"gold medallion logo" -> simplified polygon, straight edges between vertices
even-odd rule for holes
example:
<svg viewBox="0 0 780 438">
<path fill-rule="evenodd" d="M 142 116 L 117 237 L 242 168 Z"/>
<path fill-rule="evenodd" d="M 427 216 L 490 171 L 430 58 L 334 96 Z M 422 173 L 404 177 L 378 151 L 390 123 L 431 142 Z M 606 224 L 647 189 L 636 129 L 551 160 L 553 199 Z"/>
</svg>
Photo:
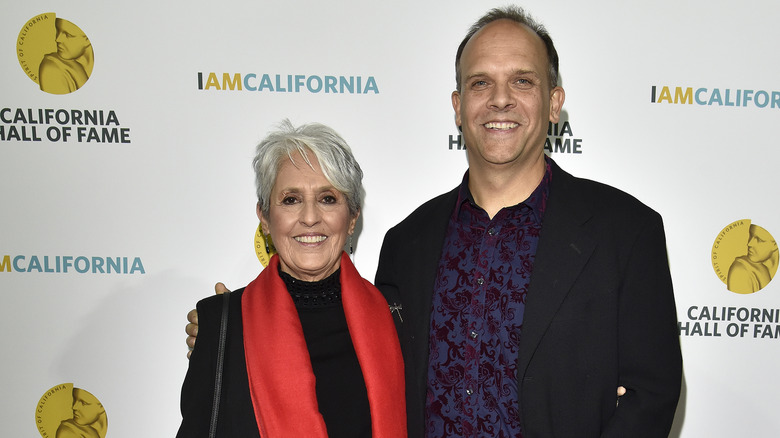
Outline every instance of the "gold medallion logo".
<svg viewBox="0 0 780 438">
<path fill-rule="evenodd" d="M 17 55 L 20 65 L 29 78 L 38 84 L 41 90 L 53 94 L 68 94 L 82 87 L 90 77 L 94 64 L 94 54 L 90 40 L 77 25 L 67 20 L 57 18 L 55 13 L 49 12 L 34 17 L 26 22 L 19 33 L 17 44 Z"/>
<path fill-rule="evenodd" d="M 772 279 L 777 271 L 778 263 L 778 246 L 772 235 L 765 229 L 752 223 L 748 218 L 731 223 L 719 233 L 713 245 L 712 252 L 712 264 L 716 274 L 726 284 L 729 291 L 740 294 L 748 294 L 756 292 L 764 288 Z"/>
<path fill-rule="evenodd" d="M 258 225 L 254 239 L 256 255 L 258 259 L 264 267 L 268 266 L 270 259 L 276 252 L 270 235 L 265 235 L 263 234 L 261 225 Z M 265 251 L 267 247 L 269 251 Z"/>
<path fill-rule="evenodd" d="M 48 390 L 40 399 L 36 407 L 35 419 L 38 430 L 43 438 L 65 438 L 74 437 L 105 438 L 108 426 L 107 417 L 103 404 L 93 395 L 84 389 L 74 387 L 72 383 L 64 383 L 55 386 Z"/>
</svg>

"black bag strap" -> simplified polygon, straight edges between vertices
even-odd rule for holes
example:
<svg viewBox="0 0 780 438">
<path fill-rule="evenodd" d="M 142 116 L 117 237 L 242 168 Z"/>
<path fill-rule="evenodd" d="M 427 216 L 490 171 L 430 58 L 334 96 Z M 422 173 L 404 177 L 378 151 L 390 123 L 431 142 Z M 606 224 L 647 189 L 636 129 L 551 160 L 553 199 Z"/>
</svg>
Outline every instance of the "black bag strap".
<svg viewBox="0 0 780 438">
<path fill-rule="evenodd" d="M 214 395 L 212 414 L 209 431 L 209 438 L 215 438 L 222 386 L 222 378 L 225 353 L 226 336 L 229 310 L 229 291 L 223 294 L 223 302 L 218 347 L 215 382 Z"/>
</svg>

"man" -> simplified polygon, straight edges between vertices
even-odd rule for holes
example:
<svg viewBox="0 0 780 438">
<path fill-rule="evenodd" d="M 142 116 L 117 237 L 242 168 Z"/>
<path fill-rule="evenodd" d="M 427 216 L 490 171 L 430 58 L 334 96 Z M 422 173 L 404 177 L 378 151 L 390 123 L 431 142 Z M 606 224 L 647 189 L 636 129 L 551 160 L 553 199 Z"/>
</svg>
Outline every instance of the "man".
<svg viewBox="0 0 780 438">
<path fill-rule="evenodd" d="M 557 85 L 557 55 L 547 32 L 517 8 L 493 10 L 474 25 L 459 49 L 456 61 L 457 88 L 451 100 L 467 149 L 469 168 L 461 187 L 427 202 L 385 235 L 375 282 L 395 311 L 406 367 L 409 437 L 474 436 L 520 436 L 529 437 L 668 436 L 681 386 L 681 360 L 673 295 L 660 216 L 631 197 L 608 186 L 572 177 L 543 156 L 548 122 L 558 123 L 565 91 Z M 615 386 L 628 390 L 616 404 Z"/>
<path fill-rule="evenodd" d="M 405 363 L 409 437 L 663 437 L 669 433 L 681 386 L 681 360 L 674 302 L 661 217 L 629 195 L 607 186 L 570 176 L 543 154 L 548 122 L 557 123 L 565 94 L 557 84 L 558 56 L 547 32 L 519 8 L 492 9 L 474 25 L 459 48 L 456 60 L 457 89 L 452 95 L 453 108 L 467 148 L 469 167 L 461 186 L 424 204 L 385 235 L 375 282 L 386 297 L 396 320 Z M 617 400 L 615 388 L 626 393 Z"/>
</svg>

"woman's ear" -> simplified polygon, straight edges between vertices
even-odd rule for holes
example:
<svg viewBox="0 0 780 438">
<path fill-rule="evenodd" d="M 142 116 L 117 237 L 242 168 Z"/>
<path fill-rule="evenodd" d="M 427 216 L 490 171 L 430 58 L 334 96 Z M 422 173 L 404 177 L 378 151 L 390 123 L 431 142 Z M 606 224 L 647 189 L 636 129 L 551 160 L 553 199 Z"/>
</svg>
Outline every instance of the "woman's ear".
<svg viewBox="0 0 780 438">
<path fill-rule="evenodd" d="M 260 220 L 262 231 L 265 234 L 270 234 L 270 231 L 269 224 L 266 217 L 264 216 L 262 212 L 260 203 L 258 202 L 256 205 L 256 213 L 259 220 Z"/>
<path fill-rule="evenodd" d="M 350 221 L 348 229 L 348 235 L 350 235 L 351 236 L 354 232 L 357 221 L 360 215 L 360 211 L 358 211 L 350 220 Z"/>
</svg>

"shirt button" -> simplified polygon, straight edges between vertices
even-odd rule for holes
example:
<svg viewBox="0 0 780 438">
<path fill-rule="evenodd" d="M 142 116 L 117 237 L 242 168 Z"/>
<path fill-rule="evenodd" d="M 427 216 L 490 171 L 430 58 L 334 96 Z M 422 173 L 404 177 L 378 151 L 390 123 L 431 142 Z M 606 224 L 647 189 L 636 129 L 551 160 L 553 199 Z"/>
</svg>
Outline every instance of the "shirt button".
<svg viewBox="0 0 780 438">
<path fill-rule="evenodd" d="M 466 394 L 470 396 L 471 395 L 473 394 L 474 390 L 471 388 L 467 388 L 466 390 Z"/>
<path fill-rule="evenodd" d="M 494 228 L 490 228 L 488 231 L 488 233 L 490 236 L 494 236 L 496 233 L 496 232 Z"/>
<path fill-rule="evenodd" d="M 483 278 L 479 278 L 478 280 L 477 278 L 477 283 L 478 285 L 482 285 L 484 284 L 484 280 Z"/>
<path fill-rule="evenodd" d="M 478 333 L 477 332 L 472 330 L 469 334 L 469 335 L 471 338 L 472 339 L 476 339 L 478 337 Z"/>
</svg>

